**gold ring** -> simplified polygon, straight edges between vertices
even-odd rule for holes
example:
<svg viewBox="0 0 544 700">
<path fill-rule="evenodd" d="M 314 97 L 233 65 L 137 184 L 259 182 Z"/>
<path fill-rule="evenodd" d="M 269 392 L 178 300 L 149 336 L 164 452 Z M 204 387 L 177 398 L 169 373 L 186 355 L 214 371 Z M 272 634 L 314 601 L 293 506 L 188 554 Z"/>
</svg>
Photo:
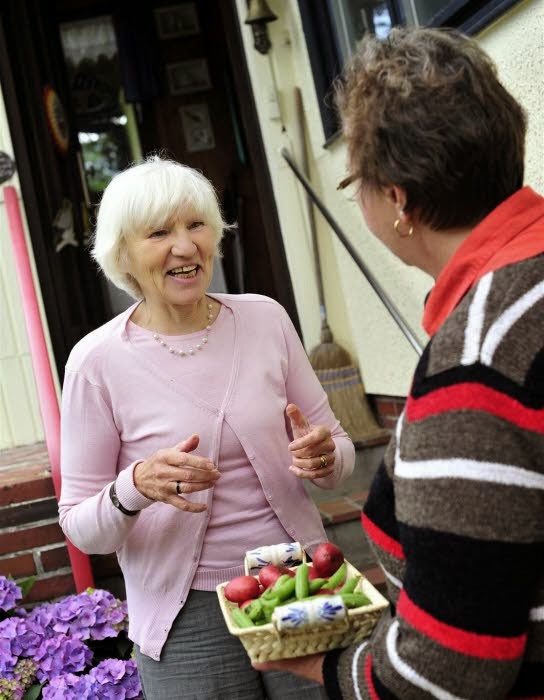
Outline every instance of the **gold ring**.
<svg viewBox="0 0 544 700">
<path fill-rule="evenodd" d="M 328 466 L 328 459 L 327 454 L 323 453 L 325 454 L 320 455 L 320 457 L 321 467 L 324 468 Z"/>
<path fill-rule="evenodd" d="M 176 491 L 177 495 L 181 495 L 180 488 L 180 481 L 176 481 Z"/>
</svg>

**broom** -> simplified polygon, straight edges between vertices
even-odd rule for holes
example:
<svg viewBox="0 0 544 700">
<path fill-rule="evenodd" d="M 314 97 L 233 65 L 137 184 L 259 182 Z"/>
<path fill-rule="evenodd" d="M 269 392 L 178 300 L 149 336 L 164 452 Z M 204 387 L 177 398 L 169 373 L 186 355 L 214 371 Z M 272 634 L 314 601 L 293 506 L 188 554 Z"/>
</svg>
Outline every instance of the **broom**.
<svg viewBox="0 0 544 700">
<path fill-rule="evenodd" d="M 327 395 L 333 412 L 354 443 L 358 447 L 384 443 L 390 438 L 389 433 L 378 425 L 370 408 L 358 369 L 353 363 L 348 352 L 334 341 L 327 318 L 313 201 L 305 192 L 309 220 L 319 303 L 321 316 L 321 326 L 320 343 L 309 352 L 309 360 Z M 301 155 L 301 170 L 309 180 L 309 172 L 301 88 L 295 87 L 296 120 L 298 128 L 298 139 Z"/>
</svg>

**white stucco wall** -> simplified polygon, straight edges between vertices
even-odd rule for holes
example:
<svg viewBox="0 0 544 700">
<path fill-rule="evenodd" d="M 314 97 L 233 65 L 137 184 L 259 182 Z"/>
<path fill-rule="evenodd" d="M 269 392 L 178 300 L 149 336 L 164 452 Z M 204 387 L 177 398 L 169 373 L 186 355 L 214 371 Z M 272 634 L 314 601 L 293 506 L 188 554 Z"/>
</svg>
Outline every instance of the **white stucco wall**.
<svg viewBox="0 0 544 700">
<path fill-rule="evenodd" d="M 426 337 L 420 326 L 424 298 L 433 281 L 418 270 L 408 268 L 398 261 L 367 231 L 356 205 L 336 190 L 337 183 L 345 174 L 345 146 L 341 138 L 327 148 L 323 148 L 324 136 L 297 2 L 293 0 L 268 0 L 279 19 L 268 25 L 273 46 L 267 57 L 255 52 L 251 29 L 242 23 L 248 11 L 245 0 L 237 0 L 246 54 L 282 228 L 288 263 L 307 350 L 318 342 L 320 325 L 309 229 L 305 214 L 303 193 L 280 156 L 281 147 L 285 144 L 298 159 L 299 149 L 295 119 L 293 89 L 298 85 L 302 91 L 309 134 L 312 179 L 314 186 L 361 256 L 423 343 Z M 390 395 L 406 395 L 417 358 L 416 354 L 335 236 L 317 213 L 328 317 L 336 340 L 350 350 L 361 371 L 367 392 Z M 526 181 L 543 193 L 543 147 L 544 3 L 540 0 L 525 0 L 487 29 L 479 40 L 497 63 L 502 81 L 529 111 Z M 276 91 L 278 96 L 282 119 L 276 118 L 271 98 Z M 277 91 L 272 87 L 275 73 Z"/>
<path fill-rule="evenodd" d="M 492 57 L 497 65 L 501 81 L 525 108 L 528 114 L 528 128 L 526 144 L 526 163 L 525 182 L 544 195 L 544 0 L 526 0 L 481 33 L 479 40 L 481 45 Z"/>
</svg>

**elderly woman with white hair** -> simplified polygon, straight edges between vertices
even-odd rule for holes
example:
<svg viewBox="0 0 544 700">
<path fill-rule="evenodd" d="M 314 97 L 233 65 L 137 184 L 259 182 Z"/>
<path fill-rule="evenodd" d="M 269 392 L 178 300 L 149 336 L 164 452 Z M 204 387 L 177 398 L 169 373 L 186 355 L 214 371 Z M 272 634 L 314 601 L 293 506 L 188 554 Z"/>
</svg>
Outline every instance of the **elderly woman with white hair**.
<svg viewBox="0 0 544 700">
<path fill-rule="evenodd" d="M 354 463 L 354 447 L 334 416 L 285 309 L 270 298 L 257 295 L 208 294 L 214 261 L 224 224 L 212 184 L 194 169 L 156 156 L 117 175 L 105 190 L 99 210 L 93 252 L 106 277 L 138 300 L 130 308 L 81 340 L 74 348 L 67 363 L 63 393 L 60 522 L 67 537 L 85 553 L 117 553 L 125 580 L 130 621 L 129 636 L 134 642 L 139 671 L 146 700 L 181 698 L 321 698 L 323 691 L 317 684 L 279 672 L 261 673 L 253 669 L 240 642 L 227 633 L 215 592 L 216 585 L 243 573 L 244 552 L 262 545 L 298 541 L 308 550 L 326 538 L 319 513 L 304 487 L 303 478 L 324 489 L 335 487 L 351 473 Z"/>
</svg>

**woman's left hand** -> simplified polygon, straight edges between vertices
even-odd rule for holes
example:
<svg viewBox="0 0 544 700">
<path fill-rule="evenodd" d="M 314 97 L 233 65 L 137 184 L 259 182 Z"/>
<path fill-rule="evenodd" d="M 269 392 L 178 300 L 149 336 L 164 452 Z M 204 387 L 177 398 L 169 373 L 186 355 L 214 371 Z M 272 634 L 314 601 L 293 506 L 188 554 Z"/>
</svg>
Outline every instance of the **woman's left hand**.
<svg viewBox="0 0 544 700">
<path fill-rule="evenodd" d="M 323 425 L 311 426 L 301 410 L 294 404 L 289 404 L 286 409 L 286 415 L 290 419 L 294 440 L 288 445 L 292 455 L 293 463 L 288 469 L 299 478 L 314 480 L 328 476 L 334 471 L 335 457 L 335 444 L 331 436 L 330 429 Z"/>
<path fill-rule="evenodd" d="M 321 653 L 298 658 L 294 658 L 262 663 L 252 663 L 253 667 L 260 671 L 268 671 L 275 670 L 289 672 L 315 682 L 323 684 L 323 675 L 322 668 L 325 654 Z"/>
</svg>

